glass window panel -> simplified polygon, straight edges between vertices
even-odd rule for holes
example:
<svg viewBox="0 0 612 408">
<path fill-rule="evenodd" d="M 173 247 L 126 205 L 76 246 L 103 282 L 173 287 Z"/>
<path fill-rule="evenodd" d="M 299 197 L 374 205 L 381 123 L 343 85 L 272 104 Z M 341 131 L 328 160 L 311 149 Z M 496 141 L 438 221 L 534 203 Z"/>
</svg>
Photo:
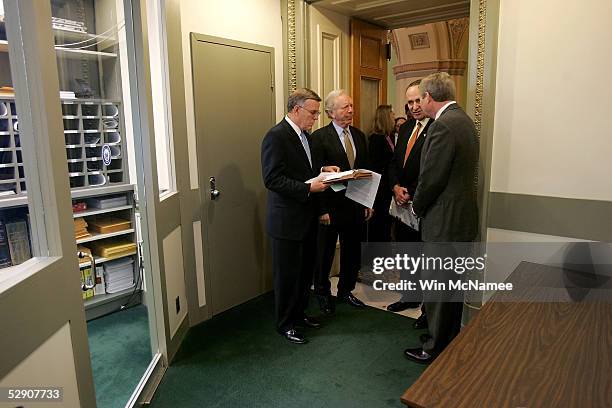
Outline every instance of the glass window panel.
<svg viewBox="0 0 612 408">
<path fill-rule="evenodd" d="M 148 18 L 148 40 L 150 60 L 152 97 L 153 101 L 154 123 L 156 146 L 156 159 L 158 174 L 158 180 L 159 192 L 161 196 L 176 191 L 176 187 L 174 165 L 173 140 L 171 122 L 170 98 L 168 94 L 168 79 L 166 38 L 165 29 L 166 25 L 163 10 L 163 4 L 157 0 L 147 2 L 148 15 L 152 17 Z"/>
<path fill-rule="evenodd" d="M 0 0 L 0 269 L 21 264 L 32 257 L 32 245 L 30 221 L 27 198 L 26 181 L 21 148 L 19 126 L 19 116 L 16 106 L 10 62 L 8 42 L 6 33 L 4 8 L 2 0 Z"/>
</svg>

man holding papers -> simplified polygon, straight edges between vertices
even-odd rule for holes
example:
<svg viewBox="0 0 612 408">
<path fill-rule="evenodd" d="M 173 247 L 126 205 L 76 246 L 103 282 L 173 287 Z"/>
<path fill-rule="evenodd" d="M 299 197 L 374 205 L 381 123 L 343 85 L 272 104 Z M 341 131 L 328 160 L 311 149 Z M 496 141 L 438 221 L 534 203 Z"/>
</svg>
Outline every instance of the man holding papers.
<svg viewBox="0 0 612 408">
<path fill-rule="evenodd" d="M 289 96 L 287 104 L 288 113 L 283 120 L 267 132 L 262 143 L 261 153 L 262 173 L 265 185 L 268 190 L 267 218 L 266 227 L 271 239 L 276 323 L 278 332 L 290 342 L 302 345 L 307 342 L 302 333 L 297 330 L 298 326 L 315 328 L 320 324 L 305 315 L 315 264 L 317 223 L 319 212 L 316 196 L 328 187 L 319 179 L 308 181 L 319 174 L 321 163 L 320 156 L 312 146 L 312 140 L 308 132 L 320 114 L 320 97 L 310 89 L 298 89 Z M 338 171 L 337 167 L 324 167 L 323 171 Z"/>
<path fill-rule="evenodd" d="M 340 242 L 340 273 L 337 298 L 357 307 L 361 307 L 365 305 L 351 293 L 355 287 L 361 259 L 361 242 L 365 232 L 365 224 L 372 214 L 372 210 L 346 197 L 346 190 L 334 192 L 330 189 L 322 195 L 322 214 L 319 218 L 320 225 L 319 234 L 319 252 L 317 269 L 315 275 L 315 291 L 319 297 L 320 306 L 323 313 L 330 314 L 335 309 L 331 295 L 329 275 L 335 253 L 336 243 L 339 236 Z M 352 98 L 343 90 L 336 90 L 329 93 L 325 101 L 325 111 L 332 122 L 313 133 L 313 141 L 322 155 L 322 163 L 338 166 L 343 171 L 368 167 L 368 152 L 365 135 L 358 129 L 352 126 L 353 114 Z"/>
<path fill-rule="evenodd" d="M 392 188 L 395 202 L 392 215 L 400 219 L 395 223 L 395 239 L 399 242 L 421 242 L 421 234 L 416 223 L 416 218 L 412 213 L 409 202 L 417 187 L 420 169 L 421 155 L 422 148 L 429 128 L 433 120 L 426 116 L 421 107 L 419 87 L 420 79 L 411 83 L 406 90 L 406 99 L 408 108 L 412 118 L 400 127 L 398 141 L 394 152 L 394 156 L 388 170 L 389 178 L 389 183 Z M 401 300 L 388 305 L 387 309 L 394 312 L 398 312 L 410 308 L 418 307 L 420 303 L 414 299 L 408 299 L 408 294 L 403 292 Z M 423 309 L 421 316 L 414 324 L 417 329 L 426 327 L 426 315 Z M 405 275 L 401 279 L 408 279 L 409 276 Z"/>
</svg>

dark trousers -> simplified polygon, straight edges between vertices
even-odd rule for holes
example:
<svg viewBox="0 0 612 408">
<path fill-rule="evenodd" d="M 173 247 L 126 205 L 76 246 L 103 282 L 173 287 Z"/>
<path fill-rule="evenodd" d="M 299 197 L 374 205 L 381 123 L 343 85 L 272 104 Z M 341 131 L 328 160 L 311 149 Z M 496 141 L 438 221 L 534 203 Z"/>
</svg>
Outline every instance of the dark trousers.
<svg viewBox="0 0 612 408">
<path fill-rule="evenodd" d="M 418 243 L 422 242 L 421 236 L 421 232 L 415 230 L 398 220 L 396 220 L 395 231 L 396 242 L 401 242 Z M 420 289 L 416 291 L 403 291 L 401 301 L 406 302 L 422 302 L 422 293 Z M 412 275 L 406 270 L 400 270 L 400 278 L 403 280 L 410 280 L 414 281 L 420 277 L 420 271 L 418 271 Z M 420 253 L 407 254 L 410 256 L 417 257 L 421 255 Z M 421 311 L 425 313 L 423 306 Z"/>
<path fill-rule="evenodd" d="M 317 295 L 326 296 L 331 294 L 329 275 L 334 258 L 337 240 L 340 239 L 340 269 L 338 287 L 338 294 L 346 294 L 355 289 L 357 279 L 361 261 L 361 243 L 364 237 L 365 231 L 365 221 L 357 221 L 353 223 L 345 223 L 335 224 L 332 217 L 332 224 L 327 226 L 319 225 L 318 246 L 319 253 L 315 278 L 315 291 Z"/>
<path fill-rule="evenodd" d="M 425 290 L 424 295 L 424 304 L 427 315 L 429 333 L 431 337 L 423 344 L 423 349 L 429 353 L 435 355 L 441 353 L 448 344 L 456 337 L 460 330 L 463 306 L 463 302 L 453 301 L 449 301 L 454 297 L 454 293 L 448 293 L 444 295 L 430 293 Z M 457 255 L 451 244 L 445 243 L 424 243 L 424 254 L 428 257 L 453 257 Z M 432 271 L 428 270 L 422 272 L 423 279 L 439 279 L 443 275 L 438 271 Z"/>
<path fill-rule="evenodd" d="M 386 211 L 382 208 L 374 208 L 374 214 L 368 223 L 368 242 L 391 242 L 391 229 L 393 221 L 393 217 L 388 214 L 388 205 Z"/>
<path fill-rule="evenodd" d="M 275 313 L 277 330 L 283 332 L 294 328 L 296 324 L 304 318 L 306 309 L 308 305 L 309 293 L 313 278 L 317 247 L 316 233 L 317 233 L 316 221 L 313 220 L 312 226 L 301 241 L 278 239 L 271 238 L 272 250 L 273 274 L 275 298 Z"/>
</svg>

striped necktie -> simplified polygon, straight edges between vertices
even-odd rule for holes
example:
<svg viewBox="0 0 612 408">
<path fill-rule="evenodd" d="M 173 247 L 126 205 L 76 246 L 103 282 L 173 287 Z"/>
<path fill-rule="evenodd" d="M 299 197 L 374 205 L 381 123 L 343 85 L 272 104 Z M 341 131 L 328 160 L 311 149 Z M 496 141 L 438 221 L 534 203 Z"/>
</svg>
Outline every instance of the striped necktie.
<svg viewBox="0 0 612 408">
<path fill-rule="evenodd" d="M 354 168 L 354 164 L 355 158 L 354 152 L 350 139 L 348 129 L 343 129 L 343 138 L 346 152 L 348 161 L 351 169 Z"/>
</svg>

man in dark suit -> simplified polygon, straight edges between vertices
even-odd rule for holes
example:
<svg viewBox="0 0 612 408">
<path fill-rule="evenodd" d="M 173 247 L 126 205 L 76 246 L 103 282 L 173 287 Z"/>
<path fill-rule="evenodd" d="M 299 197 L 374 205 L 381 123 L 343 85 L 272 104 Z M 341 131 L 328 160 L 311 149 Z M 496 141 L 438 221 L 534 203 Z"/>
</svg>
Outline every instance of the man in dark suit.
<svg viewBox="0 0 612 408">
<path fill-rule="evenodd" d="M 337 299 L 344 301 L 355 307 L 364 307 L 363 303 L 351 293 L 355 287 L 361 261 L 361 243 L 365 233 L 366 222 L 372 215 L 372 210 L 345 197 L 345 191 L 335 192 L 329 190 L 322 195 L 322 215 L 319 219 L 321 226 L 319 230 L 319 258 L 315 276 L 315 291 L 318 296 L 321 309 L 324 314 L 331 314 L 334 309 L 334 303 L 331 296 L 329 276 L 334 257 L 337 239 L 340 238 L 340 268 Z M 368 167 L 368 151 L 365 135 L 358 129 L 352 126 L 353 114 L 352 98 L 343 90 L 333 90 L 325 99 L 325 111 L 332 121 L 329 125 L 319 129 L 313 133 L 313 139 L 322 156 L 322 161 L 327 164 L 338 166 L 341 171 Z"/>
<path fill-rule="evenodd" d="M 305 182 L 318 175 L 321 164 L 320 156 L 312 147 L 312 140 L 306 131 L 310 129 L 320 113 L 320 96 L 308 89 L 299 89 L 289 96 L 287 106 L 288 112 L 284 119 L 268 131 L 262 143 L 261 157 L 263 178 L 266 187 L 269 191 L 267 209 L 267 231 L 271 238 L 273 271 L 275 298 L 275 311 L 277 331 L 289 341 L 300 345 L 307 342 L 302 333 L 297 330 L 297 326 L 316 327 L 320 324 L 305 315 L 315 265 L 318 207 L 314 196 L 328 188 L 318 179 L 309 184 Z M 323 168 L 328 171 L 337 171 L 337 168 Z"/>
<path fill-rule="evenodd" d="M 433 120 L 426 116 L 421 108 L 419 87 L 420 79 L 411 83 L 406 90 L 407 106 L 413 118 L 400 127 L 399 135 L 393 159 L 389 167 L 389 183 L 393 190 L 394 198 L 399 205 L 405 205 L 414 194 L 418 183 L 422 148 L 429 128 Z M 421 242 L 421 236 L 420 232 L 397 220 L 395 224 L 395 237 L 397 242 Z M 410 308 L 417 308 L 421 302 L 414 299 L 420 296 L 404 292 L 400 300 L 387 306 L 388 311 L 398 312 Z M 423 309 L 421 316 L 413 325 L 418 329 L 426 327 L 426 315 Z M 403 270 L 402 279 L 409 279 L 409 272 Z"/>
<path fill-rule="evenodd" d="M 422 238 L 425 243 L 425 256 L 429 255 L 428 246 L 434 254 L 451 246 L 436 244 L 441 243 L 472 242 L 476 237 L 478 228 L 478 211 L 473 184 L 478 161 L 478 140 L 476 130 L 473 122 L 454 100 L 455 88 L 453 81 L 447 73 L 433 73 L 421 81 L 419 86 L 421 97 L 421 107 L 425 113 L 436 121 L 431 125 L 422 153 L 419 181 L 413 200 L 413 210 L 421 219 Z M 429 329 L 429 336 L 425 336 L 422 347 L 405 350 L 405 355 L 412 360 L 425 363 L 432 361 L 450 342 L 459 332 L 461 320 L 462 303 L 447 301 L 429 301 L 427 292 L 425 300 Z"/>
</svg>

